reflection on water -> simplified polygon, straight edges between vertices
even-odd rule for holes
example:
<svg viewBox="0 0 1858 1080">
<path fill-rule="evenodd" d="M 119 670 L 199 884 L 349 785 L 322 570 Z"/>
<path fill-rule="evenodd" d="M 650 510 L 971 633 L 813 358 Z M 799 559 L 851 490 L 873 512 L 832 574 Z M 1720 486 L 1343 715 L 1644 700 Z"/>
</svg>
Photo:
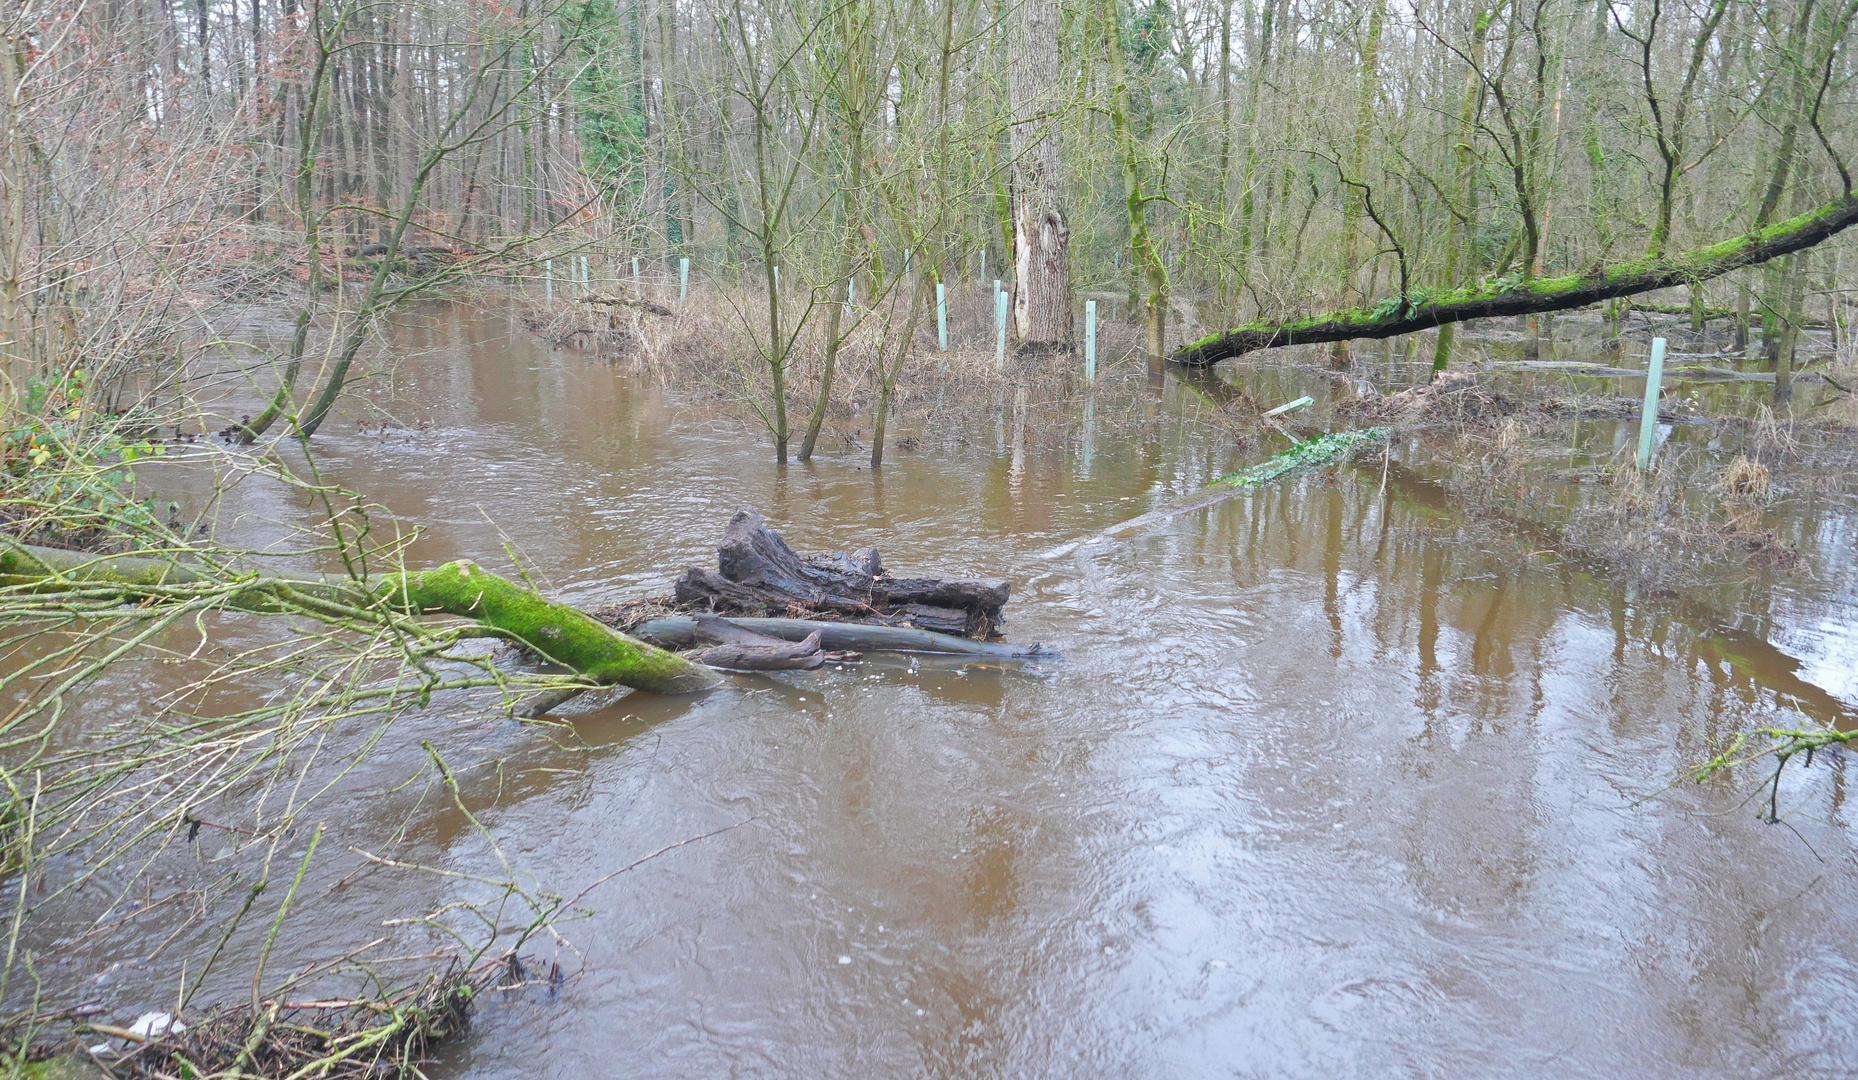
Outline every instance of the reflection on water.
<svg viewBox="0 0 1858 1080">
<path fill-rule="evenodd" d="M 422 526 L 415 563 L 469 556 L 501 566 L 506 539 L 564 598 L 587 605 L 661 588 L 684 564 L 706 560 L 734 504 L 754 504 L 803 551 L 876 543 L 892 567 L 1013 577 L 1012 637 L 1058 644 L 1063 659 L 1030 671 L 975 664 L 878 665 L 746 679 L 696 702 L 622 698 L 552 734 L 506 721 L 407 730 L 339 804 L 334 851 L 400 843 L 408 858 L 470 872 L 492 865 L 487 845 L 426 789 L 395 787 L 418 766 L 417 737 L 439 743 L 507 857 L 564 895 L 669 844 L 724 828 L 602 884 L 564 935 L 581 953 L 561 994 L 490 1003 L 442 1069 L 449 1076 L 1714 1076 L 1847 1074 L 1858 1065 L 1858 904 L 1840 756 L 1788 774 L 1781 787 L 1793 830 L 1765 827 L 1725 788 L 1663 787 L 1725 735 L 1777 718 L 1835 719 L 1854 710 L 1850 503 L 1819 505 L 1810 557 L 1824 576 L 1719 606 L 1642 605 L 1574 570 L 1541 568 L 1465 528 L 1436 490 L 1370 469 L 1304 477 L 1174 519 L 1150 534 L 1045 560 L 1038 553 L 1158 506 L 1247 460 L 1183 416 L 1205 400 L 1166 383 L 1140 431 L 1099 426 L 1097 407 L 1061 444 L 1029 436 L 1004 401 L 959 450 L 892 454 L 878 475 L 854 452 L 778 471 L 765 447 L 676 413 L 651 389 L 581 355 L 541 351 L 501 320 L 442 313 L 396 332 L 398 366 L 367 382 L 317 439 L 321 468 Z M 365 872 L 340 889 L 334 860 L 290 948 L 297 963 L 370 940 L 382 919 L 445 902 L 435 880 Z M 128 1011 L 211 937 L 204 929 L 105 994 Z M 1264 364 L 1236 373 L 1260 400 L 1331 392 L 1321 375 Z M 153 917 L 83 964 L 142 953 L 175 926 Z M 385 412 L 417 433 L 383 437 L 358 426 Z"/>
</svg>

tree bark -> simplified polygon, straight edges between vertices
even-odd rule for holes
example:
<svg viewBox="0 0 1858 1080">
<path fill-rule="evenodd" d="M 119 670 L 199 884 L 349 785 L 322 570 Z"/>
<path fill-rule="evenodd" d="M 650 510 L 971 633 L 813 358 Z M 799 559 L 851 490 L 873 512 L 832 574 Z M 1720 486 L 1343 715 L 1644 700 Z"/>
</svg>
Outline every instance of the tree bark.
<svg viewBox="0 0 1858 1080">
<path fill-rule="evenodd" d="M 1014 309 L 1017 332 L 1021 349 L 1070 349 L 1073 339 L 1069 245 L 1063 154 L 1057 128 L 1060 82 L 1059 69 L 1058 11 L 1056 0 L 1025 0 L 1016 29 L 1008 80 L 1012 111 L 1011 146 L 1013 157 L 1014 246 L 1016 283 Z"/>
<path fill-rule="evenodd" d="M 1177 350 L 1169 359 L 1176 364 L 1203 367 L 1257 350 L 1290 345 L 1392 337 L 1473 319 L 1514 316 L 1574 309 L 1611 299 L 1702 281 L 1808 249 L 1858 222 L 1858 196 L 1848 195 L 1815 210 L 1750 234 L 1666 258 L 1638 260 L 1586 274 L 1534 281 L 1520 287 L 1506 282 L 1436 294 L 1392 298 L 1373 309 L 1351 309 L 1286 324 L 1261 320 L 1208 337 Z"/>
<path fill-rule="evenodd" d="M 676 582 L 674 596 L 680 606 L 723 614 L 782 615 L 797 611 L 920 628 L 984 639 L 1004 623 L 1001 611 L 1010 594 L 1010 583 L 1000 579 L 893 578 L 885 573 L 875 549 L 863 549 L 847 557 L 802 559 L 751 508 L 739 507 L 718 549 L 718 569 L 691 567 Z"/>
<path fill-rule="evenodd" d="M 821 648 L 828 650 L 940 654 L 1005 659 L 1018 659 L 1056 655 L 1056 650 L 1036 642 L 1029 646 L 978 641 L 916 628 L 853 623 L 779 618 L 734 617 L 726 621 L 755 633 L 791 641 L 802 641 L 816 633 L 821 636 Z M 695 618 L 685 615 L 655 617 L 626 628 L 630 634 L 668 648 L 684 648 L 698 643 Z"/>
<path fill-rule="evenodd" d="M 1146 308 L 1148 359 L 1158 365 L 1166 356 L 1166 327 L 1171 295 L 1171 284 L 1168 272 L 1155 249 L 1146 221 L 1148 199 L 1140 174 L 1137 147 L 1130 120 L 1130 95 L 1126 76 L 1125 47 L 1117 6 L 1113 1 L 1102 5 L 1112 77 L 1111 120 L 1121 166 L 1132 261 L 1139 267 L 1150 288 Z"/>
<path fill-rule="evenodd" d="M 1360 51 L 1360 79 L 1349 178 L 1357 183 L 1365 183 L 1364 172 L 1375 98 L 1378 93 L 1378 60 L 1384 25 L 1385 0 L 1373 0 L 1367 34 Z M 1359 301 L 1358 280 L 1360 268 L 1359 244 L 1361 220 L 1365 204 L 1365 191 L 1350 184 L 1344 217 L 1344 250 L 1341 270 L 1343 307 L 1353 306 Z M 1337 343 L 1331 361 L 1338 367 L 1348 367 L 1352 360 L 1345 340 Z"/>
</svg>

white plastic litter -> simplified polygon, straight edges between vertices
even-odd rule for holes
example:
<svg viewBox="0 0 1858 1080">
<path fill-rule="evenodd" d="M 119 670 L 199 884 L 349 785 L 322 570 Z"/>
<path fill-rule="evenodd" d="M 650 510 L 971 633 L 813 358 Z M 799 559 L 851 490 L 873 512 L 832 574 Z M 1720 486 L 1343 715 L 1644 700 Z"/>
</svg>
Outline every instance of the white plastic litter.
<svg viewBox="0 0 1858 1080">
<path fill-rule="evenodd" d="M 145 1040 L 170 1033 L 181 1034 L 187 1030 L 187 1025 L 175 1019 L 171 1014 L 164 1012 L 150 1012 L 142 1015 L 126 1030 L 139 1038 Z"/>
</svg>

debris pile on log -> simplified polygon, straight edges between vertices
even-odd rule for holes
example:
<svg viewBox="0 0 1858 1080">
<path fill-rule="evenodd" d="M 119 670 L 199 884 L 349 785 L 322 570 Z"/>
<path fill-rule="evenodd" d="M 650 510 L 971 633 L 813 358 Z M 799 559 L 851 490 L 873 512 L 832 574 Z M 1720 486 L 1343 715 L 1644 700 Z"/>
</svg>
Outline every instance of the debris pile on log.
<svg viewBox="0 0 1858 1080">
<path fill-rule="evenodd" d="M 1010 594 L 1010 582 L 1003 579 L 898 578 L 887 575 L 875 548 L 863 548 L 851 554 L 802 558 L 749 507 L 738 507 L 719 548 L 717 570 L 691 566 L 674 584 L 676 606 L 687 611 L 727 615 L 784 617 L 916 628 L 981 640 L 997 637 L 1004 620 L 1002 609 Z"/>
</svg>

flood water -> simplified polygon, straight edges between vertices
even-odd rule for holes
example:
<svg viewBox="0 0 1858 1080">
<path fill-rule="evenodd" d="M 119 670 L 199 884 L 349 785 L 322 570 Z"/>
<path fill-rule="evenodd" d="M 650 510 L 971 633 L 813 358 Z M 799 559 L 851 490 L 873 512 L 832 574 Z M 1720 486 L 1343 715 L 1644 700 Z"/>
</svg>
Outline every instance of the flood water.
<svg viewBox="0 0 1858 1080">
<path fill-rule="evenodd" d="M 1181 497 L 1266 451 L 1238 451 L 1190 416 L 1201 396 L 1163 385 L 1142 428 L 1032 441 L 1016 466 L 987 419 L 957 447 L 894 453 L 878 473 L 852 448 L 780 470 L 754 433 L 673 407 L 658 390 L 590 355 L 540 348 L 502 318 L 438 311 L 394 331 L 398 363 L 364 383 L 315 441 L 319 467 L 425 529 L 408 558 L 414 566 L 467 557 L 507 570 L 506 540 L 559 596 L 584 607 L 661 590 L 687 564 L 707 562 L 735 505 L 752 504 L 802 552 L 876 544 L 891 570 L 1012 578 L 1008 639 L 1056 645 L 1061 657 L 1024 666 L 877 663 L 809 673 L 742 677 L 698 700 L 622 697 L 549 734 L 506 719 L 410 720 L 318 810 L 331 830 L 272 968 L 290 970 L 380 937 L 382 924 L 471 893 L 468 883 L 362 867 L 359 850 L 493 877 L 498 858 L 455 809 L 407 781 L 431 739 L 460 777 L 466 803 L 529 882 L 569 897 L 639 858 L 701 835 L 597 886 L 535 955 L 568 973 L 560 988 L 491 998 L 436 1072 L 446 1077 L 1846 1077 L 1858 1070 L 1858 865 L 1845 754 L 1783 774 L 1780 826 L 1759 821 L 1751 772 L 1700 787 L 1679 778 L 1730 734 L 1769 722 L 1843 721 L 1858 710 L 1854 502 L 1829 494 L 1800 529 L 1810 571 L 1797 579 L 1680 605 L 1652 600 L 1494 542 L 1424 487 L 1369 467 L 1295 477 L 1113 544 L 1053 549 Z M 64 952 L 64 973 L 123 1017 L 168 1000 L 182 960 L 198 965 L 220 931 L 162 908 Z M 221 517 L 226 536 L 279 534 L 309 509 L 256 490 Z M 202 996 L 243 1000 L 262 925 L 232 939 L 245 965 Z M 1301 372 L 1231 371 L 1293 397 Z M 143 690 L 104 687 L 95 709 L 129 708 Z"/>
</svg>

